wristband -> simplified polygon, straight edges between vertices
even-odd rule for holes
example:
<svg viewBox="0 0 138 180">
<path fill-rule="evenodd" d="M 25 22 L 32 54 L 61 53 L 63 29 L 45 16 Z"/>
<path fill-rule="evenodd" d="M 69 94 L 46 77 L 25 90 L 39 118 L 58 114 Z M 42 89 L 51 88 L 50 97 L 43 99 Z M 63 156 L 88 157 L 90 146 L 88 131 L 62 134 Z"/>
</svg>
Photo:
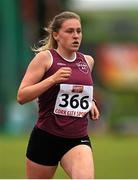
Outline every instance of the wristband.
<svg viewBox="0 0 138 180">
<path fill-rule="evenodd" d="M 91 100 L 97 105 L 97 101 L 94 99 Z"/>
</svg>

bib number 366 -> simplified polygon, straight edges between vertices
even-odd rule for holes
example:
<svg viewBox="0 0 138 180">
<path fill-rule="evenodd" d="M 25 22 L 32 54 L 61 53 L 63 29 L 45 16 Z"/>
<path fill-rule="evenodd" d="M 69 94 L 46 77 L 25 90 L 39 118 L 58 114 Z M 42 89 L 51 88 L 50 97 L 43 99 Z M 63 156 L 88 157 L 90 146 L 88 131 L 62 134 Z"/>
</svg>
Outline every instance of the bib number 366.
<svg viewBox="0 0 138 180">
<path fill-rule="evenodd" d="M 86 113 L 90 111 L 92 104 L 92 100 L 91 102 L 93 95 L 93 87 L 91 86 L 76 85 L 66 84 L 61 84 L 60 86 L 60 90 L 57 96 L 56 102 L 55 104 L 54 113 L 60 115 L 66 116 L 83 117 Z"/>
<path fill-rule="evenodd" d="M 83 109 L 87 109 L 89 106 L 88 100 L 89 96 L 84 96 L 80 99 L 79 100 L 79 95 L 78 94 L 72 95 L 72 96 L 69 100 L 69 94 L 64 94 L 60 95 L 62 96 L 62 102 L 58 105 L 61 107 L 67 107 L 69 104 L 71 108 L 75 109 L 79 107 L 79 106 Z"/>
</svg>

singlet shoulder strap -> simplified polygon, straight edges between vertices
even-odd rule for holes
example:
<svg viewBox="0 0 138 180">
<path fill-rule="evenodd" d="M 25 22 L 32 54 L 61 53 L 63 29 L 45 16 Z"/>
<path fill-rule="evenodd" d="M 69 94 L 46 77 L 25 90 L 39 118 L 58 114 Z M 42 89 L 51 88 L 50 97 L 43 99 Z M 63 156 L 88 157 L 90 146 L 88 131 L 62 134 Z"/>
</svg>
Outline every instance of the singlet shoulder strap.
<svg viewBox="0 0 138 180">
<path fill-rule="evenodd" d="M 77 58 L 85 59 L 85 57 L 83 53 L 79 52 L 75 53 L 77 54 Z"/>
<path fill-rule="evenodd" d="M 53 49 L 49 49 L 48 51 L 53 55 L 54 54 L 56 54 L 55 50 Z"/>
</svg>

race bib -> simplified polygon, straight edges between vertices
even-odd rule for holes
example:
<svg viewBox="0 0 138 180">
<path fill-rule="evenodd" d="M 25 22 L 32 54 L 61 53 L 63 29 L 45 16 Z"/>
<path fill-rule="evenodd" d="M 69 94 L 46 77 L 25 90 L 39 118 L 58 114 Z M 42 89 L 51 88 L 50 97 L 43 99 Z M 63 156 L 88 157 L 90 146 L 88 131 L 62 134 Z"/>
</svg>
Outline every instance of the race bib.
<svg viewBox="0 0 138 180">
<path fill-rule="evenodd" d="M 59 115 L 68 116 L 78 117 L 82 117 L 87 113 L 90 111 L 92 105 L 93 93 L 93 86 L 80 85 L 64 84 L 60 84 L 60 89 L 58 94 L 57 97 L 54 110 L 54 113 Z"/>
</svg>

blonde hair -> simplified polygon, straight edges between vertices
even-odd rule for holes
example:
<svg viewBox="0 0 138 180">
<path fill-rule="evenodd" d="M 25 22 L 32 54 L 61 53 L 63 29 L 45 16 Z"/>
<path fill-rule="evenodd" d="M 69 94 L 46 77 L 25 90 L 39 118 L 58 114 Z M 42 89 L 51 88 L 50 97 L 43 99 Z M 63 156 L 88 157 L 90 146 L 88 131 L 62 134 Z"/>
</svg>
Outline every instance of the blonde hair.
<svg viewBox="0 0 138 180">
<path fill-rule="evenodd" d="M 81 21 L 80 18 L 81 17 L 77 14 L 73 12 L 67 11 L 65 11 L 55 16 L 52 21 L 51 20 L 47 28 L 44 29 L 48 32 L 48 36 L 44 39 L 39 42 L 42 44 L 39 48 L 34 48 L 33 51 L 37 52 L 44 51 L 48 49 L 52 48 L 56 49 L 57 47 L 57 42 L 53 37 L 53 32 L 58 32 L 62 25 L 64 21 L 65 21 L 69 19 L 76 19 L 80 21 Z"/>
</svg>

